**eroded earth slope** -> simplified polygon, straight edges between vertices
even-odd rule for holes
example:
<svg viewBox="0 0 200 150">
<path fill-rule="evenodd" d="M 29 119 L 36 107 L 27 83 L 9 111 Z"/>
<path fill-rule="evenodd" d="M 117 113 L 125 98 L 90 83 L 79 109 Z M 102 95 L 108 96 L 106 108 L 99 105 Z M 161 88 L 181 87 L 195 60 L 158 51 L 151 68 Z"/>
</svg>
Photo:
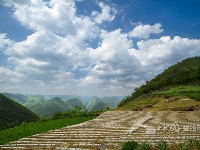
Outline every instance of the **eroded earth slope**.
<svg viewBox="0 0 200 150">
<path fill-rule="evenodd" d="M 161 140 L 165 140 L 169 143 L 178 142 L 183 142 L 189 139 L 200 139 L 200 111 L 198 110 L 196 111 L 109 111 L 104 113 L 95 119 L 81 124 L 75 125 L 54 130 L 48 132 L 35 135 L 15 141 L 5 145 L 0 146 L 0 149 L 35 149 L 39 150 L 48 149 L 55 149 L 59 150 L 76 149 L 120 149 L 122 144 L 123 143 L 130 140 L 134 140 L 140 142 L 147 141 L 153 144 Z"/>
</svg>

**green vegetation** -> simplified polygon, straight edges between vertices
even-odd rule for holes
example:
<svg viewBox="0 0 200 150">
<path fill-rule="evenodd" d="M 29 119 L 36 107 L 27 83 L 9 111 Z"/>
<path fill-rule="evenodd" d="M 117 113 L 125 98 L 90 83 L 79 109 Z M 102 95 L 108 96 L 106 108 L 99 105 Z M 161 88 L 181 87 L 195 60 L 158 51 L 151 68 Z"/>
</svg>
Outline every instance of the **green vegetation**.
<svg viewBox="0 0 200 150">
<path fill-rule="evenodd" d="M 85 105 L 83 105 L 82 101 L 80 99 L 76 98 L 73 98 L 66 100 L 66 103 L 69 104 L 67 105 L 71 107 L 72 110 L 74 107 L 79 106 L 82 110 L 87 111 L 87 107 L 86 109 Z"/>
<path fill-rule="evenodd" d="M 23 122 L 27 122 L 27 123 L 36 121 L 40 118 L 39 117 L 29 110 L 20 104 L 16 102 L 11 99 L 0 93 L 0 130 L 13 127 L 22 124 Z"/>
<path fill-rule="evenodd" d="M 25 103 L 27 101 L 27 97 L 22 94 L 18 93 L 13 93 L 15 94 L 11 93 L 3 93 L 4 96 L 5 94 L 5 96 L 10 98 L 11 99 L 12 99 L 21 104 Z"/>
<path fill-rule="evenodd" d="M 157 145 L 160 150 L 167 150 L 168 149 L 167 146 L 167 142 L 162 140 L 158 142 Z"/>
<path fill-rule="evenodd" d="M 128 105 L 124 105 L 120 107 L 117 108 L 117 110 L 141 110 L 145 108 L 152 108 L 152 106 L 156 104 L 159 100 L 153 97 L 151 98 L 147 98 L 143 100 L 144 99 L 136 100 L 135 100 L 131 102 L 130 101 Z"/>
<path fill-rule="evenodd" d="M 122 146 L 122 150 L 134 150 L 138 147 L 138 143 L 135 141 L 129 141 L 123 144 L 125 145 Z"/>
<path fill-rule="evenodd" d="M 3 93 L 4 95 L 17 102 L 28 108 L 34 105 L 45 101 L 43 96 L 41 95 L 33 95 L 29 96 L 31 95 L 27 96 L 26 94 L 26 96 L 22 94 L 18 93 Z"/>
<path fill-rule="evenodd" d="M 61 112 L 65 112 L 71 110 L 70 106 L 65 103 L 61 98 L 57 97 L 53 98 L 52 100 L 48 101 L 46 101 L 42 103 L 37 104 L 31 107 L 30 108 L 31 112 L 32 111 L 41 117 L 46 117 L 46 118 L 51 116 L 55 113 L 60 111 Z"/>
<path fill-rule="evenodd" d="M 75 106 L 74 109 L 66 112 L 57 112 L 50 117 L 50 119 L 56 120 L 57 119 L 71 118 L 75 117 L 79 117 L 94 116 L 98 116 L 104 112 L 105 111 L 97 111 L 91 112 L 87 112 L 83 110 L 82 110 L 80 106 Z"/>
<path fill-rule="evenodd" d="M 170 110 L 175 111 L 186 111 L 199 110 L 200 108 L 200 102 L 189 98 L 188 97 L 177 95 L 179 96 L 164 95 L 153 95 L 149 97 L 143 97 L 139 99 L 134 99 L 136 100 L 131 101 L 127 104 L 117 108 L 116 110 L 126 110 L 139 111 L 143 110 L 147 111 L 151 110 L 156 111 Z"/>
<path fill-rule="evenodd" d="M 114 108 L 116 108 L 119 102 L 120 102 L 122 98 L 121 99 L 117 97 L 113 96 L 106 96 L 102 98 L 102 100 L 108 103 L 109 107 Z"/>
<path fill-rule="evenodd" d="M 200 85 L 200 57 L 192 57 L 194 58 L 189 58 L 182 61 L 170 67 L 162 73 L 158 75 L 150 81 L 146 81 L 146 84 L 139 87 L 135 89 L 135 91 L 129 96 L 125 99 L 124 99 L 119 103 L 118 107 L 122 106 L 137 98 L 138 98 L 143 95 L 151 95 L 153 91 L 158 91 L 171 88 L 174 87 L 180 86 L 184 86 L 191 85 L 196 86 Z M 192 93 L 193 98 L 197 98 L 198 96 L 199 95 L 193 94 Z M 189 94 L 190 96 L 192 95 L 190 94 Z"/>
<path fill-rule="evenodd" d="M 34 95 L 29 97 L 28 96 L 27 100 L 23 105 L 28 108 L 29 108 L 39 103 L 41 103 L 45 101 L 43 96 L 41 95 Z"/>
<path fill-rule="evenodd" d="M 108 109 L 109 108 L 116 108 L 118 104 L 121 100 L 124 97 L 120 96 L 114 96 L 102 97 L 102 98 L 95 96 L 96 97 L 88 96 L 82 96 L 82 97 L 75 95 L 56 95 L 58 96 L 50 95 L 25 95 L 18 93 L 3 93 L 3 94 L 17 102 L 21 104 L 35 113 L 39 116 L 41 117 L 45 117 L 47 118 L 53 115 L 54 113 L 59 112 L 64 112 L 73 110 L 75 106 L 80 106 L 83 111 L 88 112 L 88 108 L 90 112 L 97 111 L 103 111 Z"/>
<path fill-rule="evenodd" d="M 96 97 L 92 97 L 94 98 L 89 102 L 88 107 L 88 111 L 90 112 L 97 111 L 106 110 L 109 106 L 107 102 L 103 100 L 98 97 L 94 96 Z"/>
<path fill-rule="evenodd" d="M 150 144 L 146 142 L 141 142 L 143 143 L 139 144 L 135 141 L 127 141 L 129 142 L 125 142 L 122 147 L 122 150 L 150 150 L 151 149 L 151 145 Z"/>
<path fill-rule="evenodd" d="M 139 150 L 150 150 L 151 146 L 150 143 L 146 142 L 142 142 L 138 148 L 136 149 Z"/>
<path fill-rule="evenodd" d="M 179 87 L 171 88 L 168 90 L 160 92 L 156 92 L 152 93 L 155 95 L 168 96 L 185 96 L 189 98 L 194 99 L 198 101 L 200 101 L 200 86 L 177 86 Z"/>
<path fill-rule="evenodd" d="M 52 130 L 63 127 L 76 124 L 90 120 L 96 117 L 92 116 L 89 116 L 87 117 L 80 117 L 63 119 L 55 120 L 45 119 L 38 121 L 34 123 L 24 123 L 21 125 L 13 128 L 0 131 L 0 144 L 5 144 L 9 142 L 17 140 L 21 138 L 22 138 L 36 134 L 47 131 Z"/>
<path fill-rule="evenodd" d="M 152 145 L 152 144 L 145 142 L 140 143 L 142 144 L 137 144 L 139 143 L 135 141 L 131 141 L 125 142 L 122 146 L 122 150 L 169 150 L 167 149 L 172 150 L 200 150 L 200 141 L 198 140 L 196 140 L 192 139 L 194 140 L 189 140 L 183 143 L 175 144 L 176 143 L 168 145 L 167 142 L 162 140 L 157 143 L 156 145 Z"/>
</svg>

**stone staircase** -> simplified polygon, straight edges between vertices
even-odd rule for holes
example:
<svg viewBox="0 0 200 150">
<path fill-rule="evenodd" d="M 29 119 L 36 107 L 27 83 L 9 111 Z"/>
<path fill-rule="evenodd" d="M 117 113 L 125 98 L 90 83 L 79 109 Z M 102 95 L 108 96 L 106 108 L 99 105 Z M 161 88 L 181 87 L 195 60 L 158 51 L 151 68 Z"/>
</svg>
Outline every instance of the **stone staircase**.
<svg viewBox="0 0 200 150">
<path fill-rule="evenodd" d="M 116 150 L 121 149 L 122 143 L 132 140 L 138 141 L 139 143 L 147 141 L 152 144 L 156 144 L 158 141 L 163 140 L 167 141 L 168 143 L 179 142 L 183 142 L 189 139 L 200 139 L 200 111 L 187 112 L 169 111 L 109 111 L 104 113 L 95 119 L 76 125 L 66 127 L 35 135 L 12 142 L 5 145 L 1 145 L 0 149 L 34 150 L 82 150 L 80 149 L 109 150 L 111 149 Z"/>
</svg>

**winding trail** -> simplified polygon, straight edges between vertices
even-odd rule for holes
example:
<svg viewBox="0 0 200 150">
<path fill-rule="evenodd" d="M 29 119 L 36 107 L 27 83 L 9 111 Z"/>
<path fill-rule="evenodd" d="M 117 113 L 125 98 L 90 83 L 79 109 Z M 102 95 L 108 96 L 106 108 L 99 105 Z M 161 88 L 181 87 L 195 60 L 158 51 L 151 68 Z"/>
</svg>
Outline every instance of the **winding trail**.
<svg viewBox="0 0 200 150">
<path fill-rule="evenodd" d="M 66 127 L 35 135 L 12 142 L 5 145 L 0 145 L 0 150 L 8 149 L 13 150 L 13 149 L 22 150 L 78 150 L 82 149 L 101 150 L 114 150 L 121 149 L 121 144 L 127 141 L 134 140 L 140 142 L 148 141 L 153 144 L 161 140 L 165 140 L 169 143 L 178 142 L 183 142 L 189 139 L 200 139 L 200 111 L 193 111 L 189 112 L 177 111 L 109 111 L 104 113 L 95 119 L 76 125 Z"/>
</svg>

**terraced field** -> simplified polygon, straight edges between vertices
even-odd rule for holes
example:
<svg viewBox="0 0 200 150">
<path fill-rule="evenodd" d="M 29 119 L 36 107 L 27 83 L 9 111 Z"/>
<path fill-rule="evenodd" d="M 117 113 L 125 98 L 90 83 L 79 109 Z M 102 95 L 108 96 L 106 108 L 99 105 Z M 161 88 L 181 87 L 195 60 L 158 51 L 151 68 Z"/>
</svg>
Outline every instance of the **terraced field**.
<svg viewBox="0 0 200 150">
<path fill-rule="evenodd" d="M 196 111 L 192 111 L 188 112 L 184 111 L 109 111 L 104 113 L 95 119 L 81 124 L 75 125 L 54 130 L 48 132 L 35 135 L 12 142 L 5 145 L 1 145 L 0 149 L 28 149 L 33 149 L 42 150 L 46 149 L 53 150 L 63 150 L 86 149 L 95 149 L 100 150 L 121 149 L 121 145 L 125 142 L 130 140 L 134 140 L 140 142 L 147 141 L 153 144 L 161 140 L 166 140 L 169 144 L 175 142 L 183 142 L 189 139 L 200 139 L 200 110 Z"/>
</svg>

